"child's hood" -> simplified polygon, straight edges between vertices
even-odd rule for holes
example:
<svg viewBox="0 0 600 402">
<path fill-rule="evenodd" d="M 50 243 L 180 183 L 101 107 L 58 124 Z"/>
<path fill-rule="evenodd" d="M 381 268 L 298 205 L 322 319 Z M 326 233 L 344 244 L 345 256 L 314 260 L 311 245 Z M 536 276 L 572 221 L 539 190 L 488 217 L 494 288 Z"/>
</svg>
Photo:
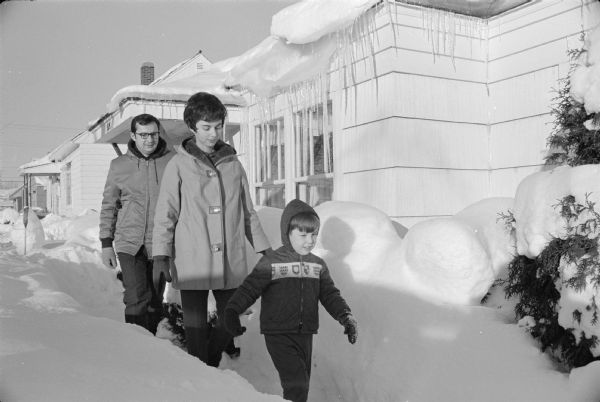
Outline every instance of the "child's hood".
<svg viewBox="0 0 600 402">
<path fill-rule="evenodd" d="M 313 208 L 304 202 L 298 199 L 294 199 L 288 203 L 283 211 L 281 218 L 280 226 L 281 236 L 282 243 L 286 248 L 293 249 L 290 242 L 288 234 L 288 230 L 290 222 L 292 217 L 302 212 L 309 212 L 313 214 L 318 216 L 318 215 Z"/>
</svg>

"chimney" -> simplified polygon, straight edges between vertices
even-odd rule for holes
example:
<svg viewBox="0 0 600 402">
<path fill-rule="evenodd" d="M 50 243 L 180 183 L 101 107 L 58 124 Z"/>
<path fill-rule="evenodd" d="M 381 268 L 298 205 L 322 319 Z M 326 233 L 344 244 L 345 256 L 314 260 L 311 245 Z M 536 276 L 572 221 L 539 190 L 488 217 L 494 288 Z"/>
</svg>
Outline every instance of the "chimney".
<svg viewBox="0 0 600 402">
<path fill-rule="evenodd" d="M 152 62 L 144 62 L 141 67 L 140 71 L 140 75 L 141 85 L 147 85 L 154 81 L 154 66 Z"/>
</svg>

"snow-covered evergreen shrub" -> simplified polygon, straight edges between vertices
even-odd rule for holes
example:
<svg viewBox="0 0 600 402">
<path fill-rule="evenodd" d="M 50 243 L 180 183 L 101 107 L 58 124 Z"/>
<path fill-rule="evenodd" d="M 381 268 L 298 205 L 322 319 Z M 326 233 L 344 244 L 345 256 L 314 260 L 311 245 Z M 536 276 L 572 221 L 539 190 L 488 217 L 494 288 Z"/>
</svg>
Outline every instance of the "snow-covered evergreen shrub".
<svg viewBox="0 0 600 402">
<path fill-rule="evenodd" d="M 562 80 L 557 95 L 554 99 L 555 103 L 551 111 L 554 118 L 554 125 L 553 130 L 547 141 L 550 150 L 545 158 L 548 165 L 565 165 L 574 166 L 600 163 L 600 117 L 595 113 L 587 113 L 585 105 L 574 98 L 571 92 L 573 71 L 580 64 L 586 64 L 587 49 L 573 49 L 568 52 L 571 60 L 571 70 L 568 77 Z"/>
<path fill-rule="evenodd" d="M 566 231 L 564 238 L 553 238 L 542 252 L 534 260 L 518 254 L 509 265 L 505 289 L 507 297 L 517 296 L 519 300 L 515 308 L 517 319 L 532 318 L 535 324 L 529 327 L 531 334 L 540 341 L 542 350 L 549 350 L 554 357 L 568 369 L 583 366 L 594 360 L 600 360 L 600 351 L 597 347 L 600 330 L 596 300 L 600 290 L 600 255 L 598 251 L 598 238 L 600 227 L 600 215 L 594 210 L 594 203 L 587 199 L 581 204 L 572 195 L 563 198 L 556 206 L 557 211 L 565 221 Z"/>
</svg>

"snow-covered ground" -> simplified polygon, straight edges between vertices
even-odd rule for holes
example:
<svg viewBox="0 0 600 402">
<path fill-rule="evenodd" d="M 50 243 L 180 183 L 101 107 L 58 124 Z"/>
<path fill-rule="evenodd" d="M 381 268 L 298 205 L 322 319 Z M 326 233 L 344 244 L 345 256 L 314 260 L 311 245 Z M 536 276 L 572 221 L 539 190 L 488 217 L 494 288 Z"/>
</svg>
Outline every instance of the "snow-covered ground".
<svg viewBox="0 0 600 402">
<path fill-rule="evenodd" d="M 436 219 L 413 226 L 402 239 L 391 221 L 382 212 L 365 205 L 342 202 L 323 203 L 316 208 L 323 221 L 316 252 L 326 259 L 335 281 L 352 308 L 359 325 L 358 343 L 349 345 L 340 325 L 321 310 L 321 330 L 315 338 L 309 401 L 600 401 L 600 363 L 596 362 L 567 374 L 559 371 L 525 330 L 514 322 L 510 302 L 494 293 L 485 307 L 477 304 L 495 277 L 502 275 L 515 248 L 513 236 L 496 214 L 524 203 L 503 198 L 483 200 L 448 218 Z M 93 210 L 76 218 L 49 216 L 39 223 L 34 216 L 29 218 L 27 255 L 22 255 L 24 238 L 22 222 L 0 225 L 0 401 L 171 401 L 194 400 L 219 401 L 257 401 L 280 400 L 280 383 L 258 330 L 259 303 L 241 321 L 249 330 L 235 341 L 242 351 L 237 360 L 224 356 L 220 369 L 210 368 L 168 341 L 123 322 L 122 289 L 113 272 L 101 264 L 97 237 L 98 215 Z M 258 211 L 274 248 L 279 245 L 279 209 L 263 208 Z M 574 183 L 573 177 L 589 176 L 589 168 L 583 168 L 580 175 L 553 175 Z M 528 188 L 544 188 L 529 183 Z"/>
</svg>

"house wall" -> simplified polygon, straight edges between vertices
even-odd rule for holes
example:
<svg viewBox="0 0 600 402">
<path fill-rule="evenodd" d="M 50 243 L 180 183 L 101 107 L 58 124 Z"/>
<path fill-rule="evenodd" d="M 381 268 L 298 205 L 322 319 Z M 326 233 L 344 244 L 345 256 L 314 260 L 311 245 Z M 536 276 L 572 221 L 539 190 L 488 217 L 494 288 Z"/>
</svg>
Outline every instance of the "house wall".
<svg viewBox="0 0 600 402">
<path fill-rule="evenodd" d="M 392 19 L 384 8 L 375 18 L 378 28 L 375 42 L 374 59 L 368 56 L 356 64 L 356 69 L 366 71 L 363 82 L 345 87 L 340 84 L 339 73 L 332 73 L 335 132 L 336 165 L 335 198 L 339 200 L 356 201 L 377 207 L 407 227 L 427 217 L 451 215 L 464 206 L 486 197 L 489 191 L 488 156 L 489 140 L 487 123 L 488 117 L 488 97 L 486 85 L 486 42 L 480 40 L 481 28 L 474 19 L 431 11 L 429 18 L 451 18 L 469 28 L 454 35 L 454 52 L 450 37 L 427 29 L 424 22 L 428 16 L 419 8 L 399 5 L 392 9 Z M 436 45 L 439 53 L 434 56 L 432 46 Z"/>
<path fill-rule="evenodd" d="M 78 197 L 79 209 L 78 214 L 87 209 L 93 209 L 100 212 L 103 191 L 111 160 L 117 157 L 116 153 L 112 146 L 108 144 L 81 144 L 79 148 L 80 150 L 80 170 L 81 174 L 80 179 L 81 192 Z"/>
<path fill-rule="evenodd" d="M 355 48 L 344 56 L 346 76 L 334 67 L 330 73 L 330 88 L 333 107 L 334 157 L 334 199 L 365 203 L 378 208 L 407 227 L 426 218 L 453 215 L 470 204 L 488 197 L 513 196 L 520 181 L 526 176 L 543 168 L 547 139 L 552 129 L 551 105 L 561 77 L 566 77 L 570 67 L 567 50 L 581 48 L 580 29 L 589 29 L 600 22 L 600 2 L 584 0 L 546 0 L 531 3 L 489 20 L 483 20 L 397 3 L 387 9 L 371 10 L 363 16 L 363 26 L 375 24 L 377 34 L 354 39 Z M 287 144 L 292 144 L 293 124 L 287 101 L 282 96 L 275 98 L 274 116 L 284 116 Z M 255 105 L 249 108 L 249 150 L 253 149 L 252 127 L 265 119 L 262 107 Z M 427 28 L 441 19 L 448 26 L 458 27 L 455 35 L 434 32 Z M 294 198 L 294 191 L 286 177 L 286 200 Z M 286 152 L 293 153 L 288 145 Z"/>
<path fill-rule="evenodd" d="M 117 156 L 111 144 L 81 144 L 77 149 L 63 161 L 63 169 L 61 173 L 61 195 L 60 199 L 61 215 L 71 216 L 80 214 L 88 209 L 100 210 L 102 199 L 102 195 L 111 160 L 117 157 Z M 70 163 L 71 198 L 71 204 L 68 203 L 67 188 L 68 174 L 65 167 Z"/>
<path fill-rule="evenodd" d="M 544 157 L 547 151 L 546 140 L 552 131 L 554 119 L 550 112 L 560 84 L 559 80 L 568 76 L 570 66 L 568 50 L 581 48 L 582 44 L 580 40 L 582 29 L 587 31 L 600 23 L 600 4 L 596 1 L 564 0 L 544 0 L 489 21 L 489 46 L 488 83 L 490 98 L 490 196 L 513 196 L 520 181 L 526 176 L 543 168 Z"/>
</svg>

